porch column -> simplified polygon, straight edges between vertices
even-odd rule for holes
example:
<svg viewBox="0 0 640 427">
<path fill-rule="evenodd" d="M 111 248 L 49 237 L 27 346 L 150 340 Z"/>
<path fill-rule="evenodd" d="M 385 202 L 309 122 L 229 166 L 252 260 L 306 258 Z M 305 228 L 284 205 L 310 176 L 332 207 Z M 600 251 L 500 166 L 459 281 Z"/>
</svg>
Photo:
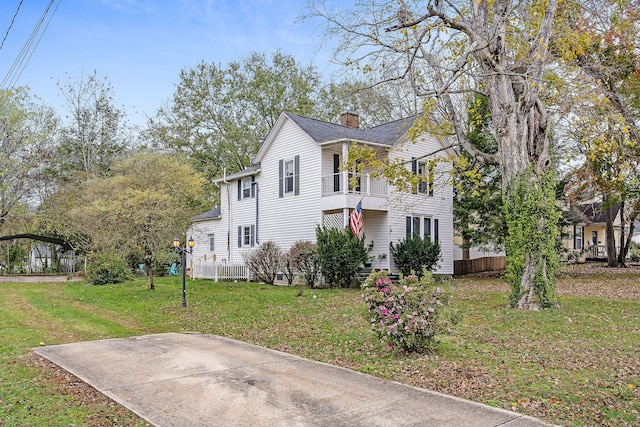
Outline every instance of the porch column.
<svg viewBox="0 0 640 427">
<path fill-rule="evenodd" d="M 343 194 L 348 194 L 349 192 L 349 180 L 348 171 L 343 169 L 342 174 L 342 182 Z M 342 160 L 343 166 L 348 158 L 349 149 L 348 151 L 348 143 L 344 142 L 342 144 Z"/>
<path fill-rule="evenodd" d="M 349 208 L 343 208 L 343 226 L 345 227 L 349 226 Z"/>
</svg>

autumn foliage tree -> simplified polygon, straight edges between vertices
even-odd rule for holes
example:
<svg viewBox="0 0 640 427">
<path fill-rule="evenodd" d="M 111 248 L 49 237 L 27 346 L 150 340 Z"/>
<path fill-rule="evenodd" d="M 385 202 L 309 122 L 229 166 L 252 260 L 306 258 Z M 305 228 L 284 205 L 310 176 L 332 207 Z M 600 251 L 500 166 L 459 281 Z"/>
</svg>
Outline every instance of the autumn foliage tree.
<svg viewBox="0 0 640 427">
<path fill-rule="evenodd" d="M 133 248 L 138 248 L 142 253 L 150 289 L 154 289 L 153 265 L 156 254 L 169 248 L 174 237 L 182 235 L 188 227 L 190 218 L 203 211 L 205 204 L 203 193 L 204 178 L 182 159 L 162 154 L 142 152 L 114 164 L 110 176 L 93 178 L 88 181 L 84 199 L 74 207 L 70 214 L 85 234 L 91 238 L 93 251 L 116 250 L 123 254 Z"/>
<path fill-rule="evenodd" d="M 609 266 L 624 265 L 630 246 L 634 222 L 640 211 L 640 184 L 638 180 L 640 161 L 640 41 L 640 5 L 637 0 L 591 0 L 582 2 L 567 2 L 562 5 L 557 25 L 560 32 L 567 35 L 554 43 L 553 51 L 570 66 L 569 72 L 580 85 L 580 91 L 569 92 L 573 106 L 570 137 L 577 142 L 578 151 L 582 154 L 580 167 L 574 172 L 570 195 L 575 199 L 595 196 L 602 200 L 606 216 L 606 238 L 608 262 Z M 613 206 L 620 207 L 621 222 L 619 243 L 617 253 L 613 227 Z M 562 42 L 571 39 L 571 44 Z M 624 234 L 628 225 L 629 233 Z"/>
</svg>

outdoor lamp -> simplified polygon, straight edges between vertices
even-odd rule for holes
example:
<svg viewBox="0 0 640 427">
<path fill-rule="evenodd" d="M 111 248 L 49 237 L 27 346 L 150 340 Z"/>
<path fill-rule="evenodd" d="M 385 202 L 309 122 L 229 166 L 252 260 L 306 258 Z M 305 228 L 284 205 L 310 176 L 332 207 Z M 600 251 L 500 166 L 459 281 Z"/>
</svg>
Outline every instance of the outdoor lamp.
<svg viewBox="0 0 640 427">
<path fill-rule="evenodd" d="M 182 307 L 187 307 L 186 296 L 186 257 L 187 253 L 192 255 L 195 242 L 192 236 L 186 243 L 186 247 L 180 247 L 180 241 L 176 236 L 172 243 L 175 251 L 181 253 L 182 282 Z"/>
</svg>

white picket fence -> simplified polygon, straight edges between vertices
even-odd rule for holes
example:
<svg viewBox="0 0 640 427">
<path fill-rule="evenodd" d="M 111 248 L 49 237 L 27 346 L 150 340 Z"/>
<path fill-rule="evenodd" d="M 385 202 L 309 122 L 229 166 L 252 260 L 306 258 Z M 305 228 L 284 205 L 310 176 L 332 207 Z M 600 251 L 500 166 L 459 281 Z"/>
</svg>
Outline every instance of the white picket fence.
<svg viewBox="0 0 640 427">
<path fill-rule="evenodd" d="M 192 263 L 192 279 L 211 279 L 216 281 L 239 280 L 247 281 L 251 280 L 251 274 L 249 269 L 243 264 L 234 264 L 213 262 L 212 260 L 194 260 Z"/>
</svg>

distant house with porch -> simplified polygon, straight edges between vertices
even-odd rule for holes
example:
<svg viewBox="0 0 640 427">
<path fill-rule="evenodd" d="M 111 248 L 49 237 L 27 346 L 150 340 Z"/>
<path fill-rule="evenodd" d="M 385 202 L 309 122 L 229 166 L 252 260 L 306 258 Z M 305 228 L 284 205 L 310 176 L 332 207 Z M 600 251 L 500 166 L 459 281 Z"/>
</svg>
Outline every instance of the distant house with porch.
<svg viewBox="0 0 640 427">
<path fill-rule="evenodd" d="M 436 137 L 424 135 L 411 142 L 407 134 L 416 117 L 395 121 L 367 129 L 360 129 L 358 114 L 342 113 L 340 125 L 283 112 L 258 150 L 251 167 L 216 180 L 221 189 L 220 206 L 194 218 L 189 232 L 196 242 L 192 259 L 196 262 L 242 264 L 244 253 L 267 241 L 275 241 L 285 252 L 297 241 L 304 240 L 316 242 L 316 226 L 342 228 L 348 225 L 351 212 L 361 200 L 363 229 L 367 242 L 372 248 L 373 268 L 397 270 L 389 252 L 389 242 L 397 242 L 414 233 L 440 241 L 442 258 L 435 273 L 453 275 L 453 192 L 447 176 L 452 164 L 449 160 L 434 162 L 436 157 L 447 158 L 450 154 Z M 401 192 L 382 178 L 374 178 L 369 170 L 358 172 L 344 169 L 345 161 L 353 144 L 365 145 L 373 149 L 380 159 L 404 159 L 407 168 L 425 178 L 413 191 Z"/>
<path fill-rule="evenodd" d="M 593 202 L 571 206 L 567 213 L 573 224 L 563 241 L 563 246 L 571 253 L 579 254 L 579 260 L 583 261 L 588 260 L 607 259 L 606 234 L 605 235 L 606 224 L 606 215 L 601 202 Z M 613 226 L 616 250 L 618 250 L 621 232 L 622 228 L 621 223 L 621 212 L 620 205 L 616 204 L 612 209 L 611 213 L 613 220 Z M 629 228 L 627 224 L 625 231 L 625 235 L 629 232 Z"/>
</svg>

